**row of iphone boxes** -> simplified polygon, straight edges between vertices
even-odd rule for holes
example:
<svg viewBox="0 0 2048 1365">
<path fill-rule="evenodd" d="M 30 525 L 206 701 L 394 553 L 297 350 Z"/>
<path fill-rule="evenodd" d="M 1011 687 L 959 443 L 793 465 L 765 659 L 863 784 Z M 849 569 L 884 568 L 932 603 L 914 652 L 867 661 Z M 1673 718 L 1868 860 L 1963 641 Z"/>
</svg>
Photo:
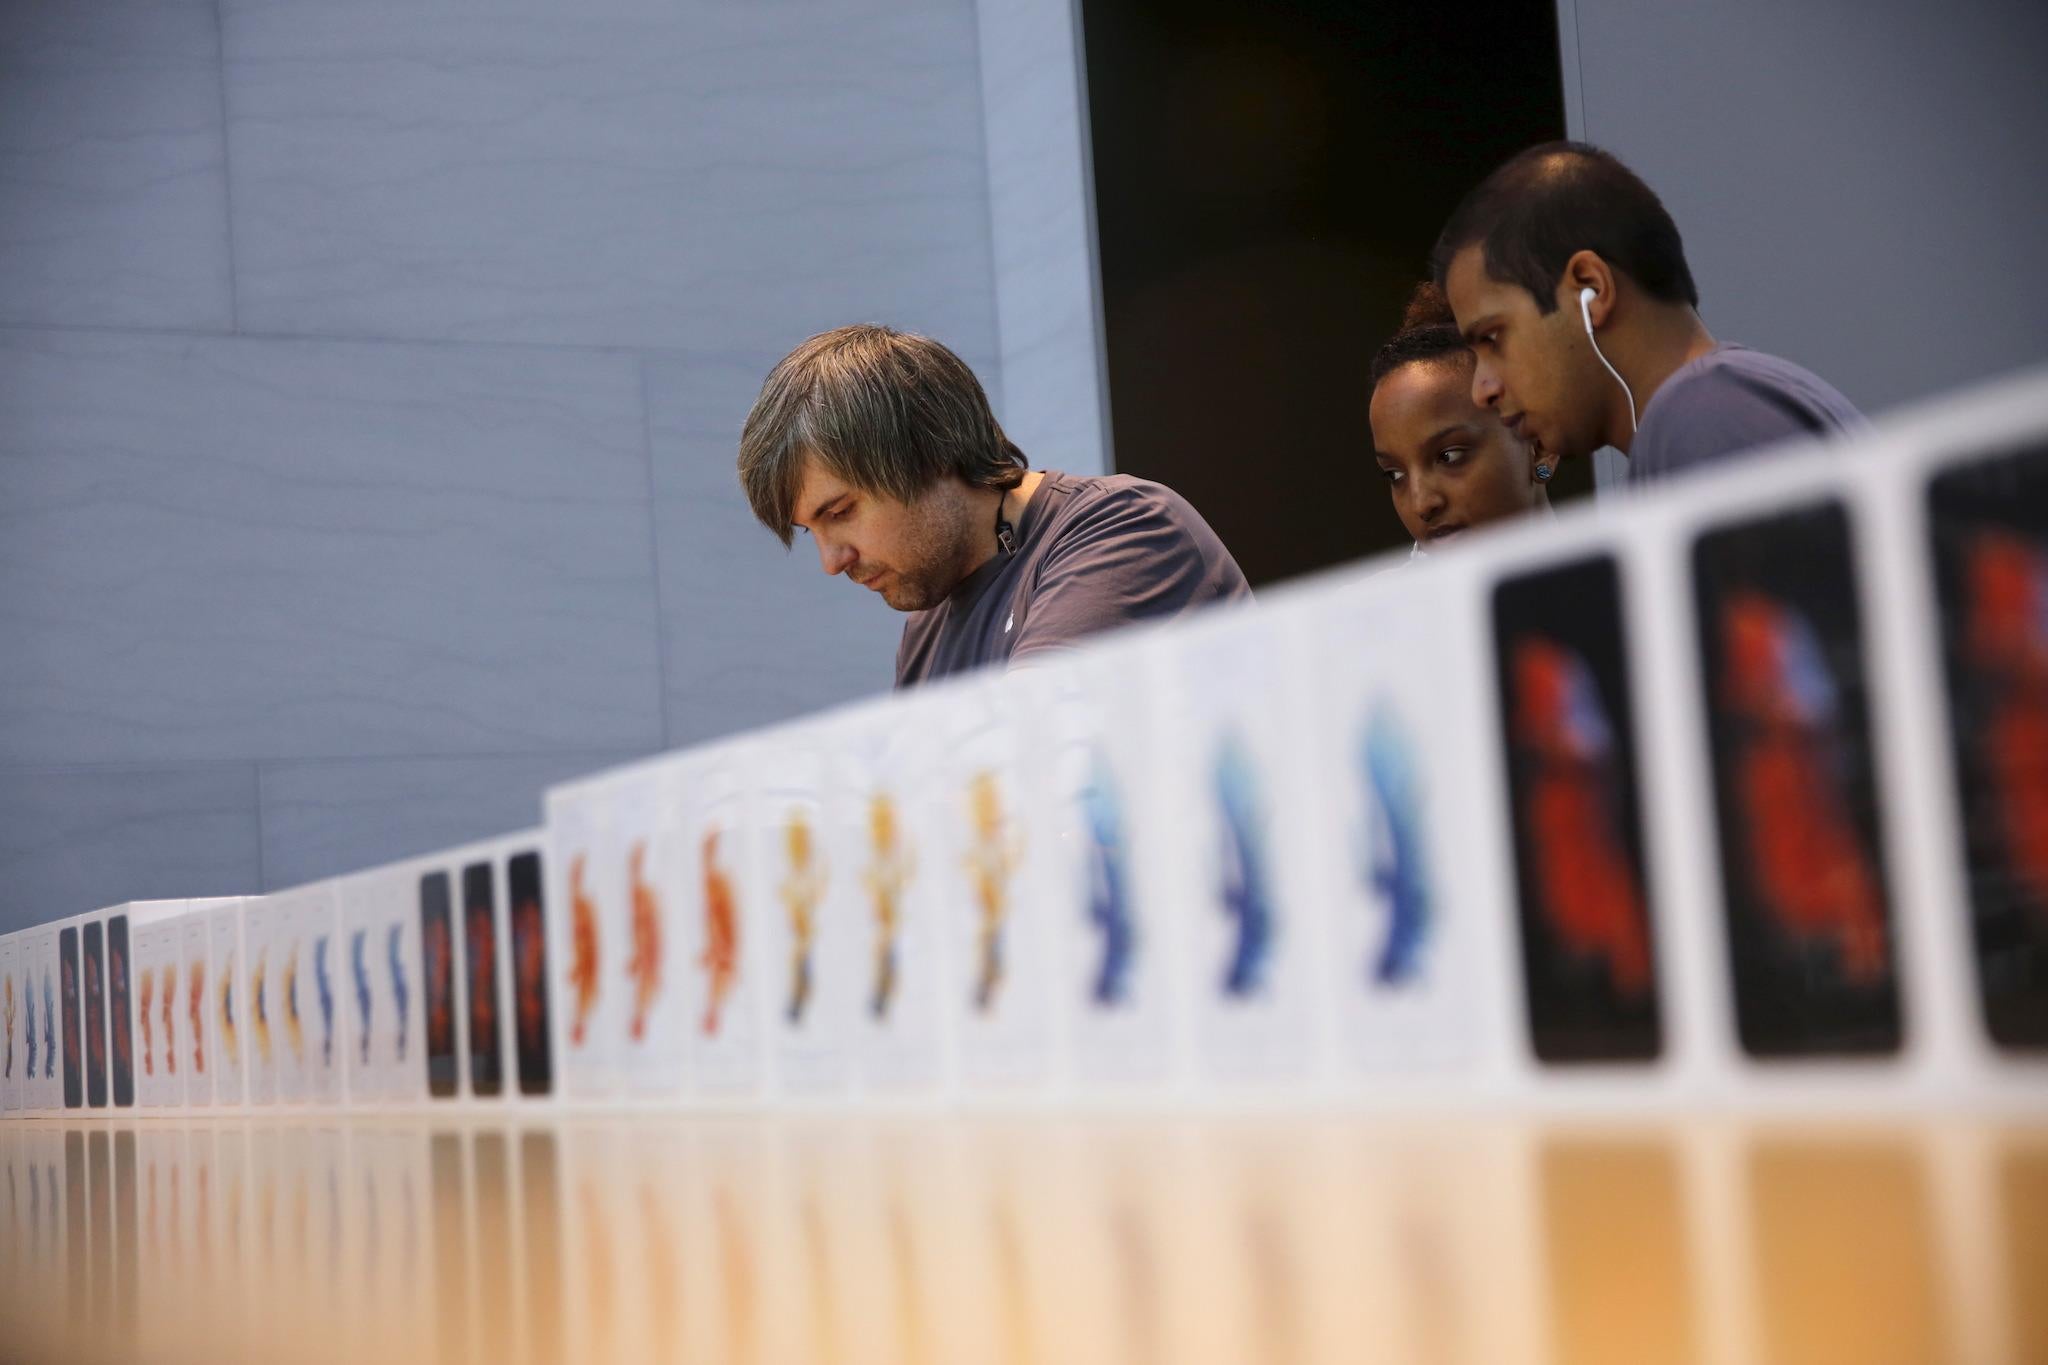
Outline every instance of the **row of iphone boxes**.
<svg viewBox="0 0 2048 1365">
<path fill-rule="evenodd" d="M 597 776 L 549 793 L 558 1054 L 566 1091 L 589 1100 L 843 1093 L 1514 1102 L 1558 1106 L 2048 1104 L 2048 385 L 2033 383 L 1907 424 L 1849 451 L 1789 451 L 1683 488 L 1533 524 L 1417 569 L 1354 571 L 1267 596 L 1258 607 L 1122 636 L 1051 664 L 965 679 Z"/>
<path fill-rule="evenodd" d="M 103 1046 L 107 1106 L 154 1106 L 455 1104 L 550 1096 L 606 1105 L 942 1098 L 1489 1100 L 1568 1105 L 1925 1103 L 2048 1095 L 2048 406 L 2037 383 L 1896 429 L 1851 452 L 1797 454 L 1507 533 L 1416 570 L 1348 572 L 1183 624 L 1127 634 L 1040 667 L 969 678 L 594 776 L 548 793 L 545 832 L 240 903 L 127 913 L 128 978 L 112 959 L 117 911 L 15 939 L 6 980 L 31 1006 L 29 1074 L 4 1092 L 22 1109 L 95 1108 Z M 88 1045 L 77 1086 L 51 1053 L 51 979 Z M 211 1083 L 168 1051 L 181 1024 L 186 1047 L 214 1039 Z"/>
</svg>

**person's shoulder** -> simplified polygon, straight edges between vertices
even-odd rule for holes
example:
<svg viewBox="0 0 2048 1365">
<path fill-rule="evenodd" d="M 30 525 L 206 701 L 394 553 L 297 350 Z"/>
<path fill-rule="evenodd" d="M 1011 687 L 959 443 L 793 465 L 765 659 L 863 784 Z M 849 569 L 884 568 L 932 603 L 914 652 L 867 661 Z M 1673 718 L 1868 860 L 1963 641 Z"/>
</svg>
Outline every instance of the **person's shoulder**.
<svg viewBox="0 0 2048 1365">
<path fill-rule="evenodd" d="M 1862 415 L 1846 397 L 1812 370 L 1774 354 L 1731 342 L 1682 367 L 1669 384 L 1671 408 L 1692 409 L 1745 399 L 1774 406 L 1813 431 L 1859 429 L 1865 424 Z"/>
<path fill-rule="evenodd" d="M 1060 504 L 1053 509 L 1041 542 L 1043 563 L 1063 569 L 1145 565 L 1147 573 L 1164 574 L 1170 570 L 1199 575 L 1216 574 L 1220 583 L 1242 584 L 1242 575 L 1217 533 L 1185 498 L 1166 485 L 1129 475 L 1111 474 L 1097 476 L 1049 475 Z"/>
<path fill-rule="evenodd" d="M 1125 474 L 1092 475 L 1048 474 L 1047 479 L 1063 502 L 1059 510 L 1061 521 L 1097 524 L 1132 519 L 1155 519 L 1200 522 L 1200 518 L 1186 499 L 1164 484 Z"/>
<path fill-rule="evenodd" d="M 1796 437 L 1829 436 L 1862 431 L 1868 424 L 1846 399 L 1814 374 L 1781 358 L 1740 346 L 1723 345 L 1677 369 L 1645 406 L 1630 454 L 1630 481 L 1639 482 L 1692 466 L 1717 461 Z"/>
</svg>

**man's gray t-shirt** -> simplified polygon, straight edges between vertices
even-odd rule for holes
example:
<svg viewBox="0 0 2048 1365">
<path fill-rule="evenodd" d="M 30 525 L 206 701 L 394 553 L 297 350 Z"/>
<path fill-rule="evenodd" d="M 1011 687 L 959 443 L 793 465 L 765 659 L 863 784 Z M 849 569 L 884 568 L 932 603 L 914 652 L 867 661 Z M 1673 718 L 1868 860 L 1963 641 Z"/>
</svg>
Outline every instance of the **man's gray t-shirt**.
<svg viewBox="0 0 2048 1365">
<path fill-rule="evenodd" d="M 1085 477 L 1047 471 L 1015 526 L 1015 552 L 999 553 L 969 576 L 938 606 L 910 615 L 898 650 L 896 685 L 903 688 L 988 664 L 1010 664 L 1075 642 L 1081 637 L 1132 622 L 1170 617 L 1218 600 L 1250 598 L 1248 583 L 1220 539 L 1186 500 L 1162 485 L 1124 475 Z"/>
<path fill-rule="evenodd" d="M 1754 447 L 1797 436 L 1855 433 L 1868 429 L 1866 420 L 1838 391 L 1810 371 L 1788 361 L 1738 345 L 1724 344 L 1676 369 L 1645 405 L 1629 451 L 1628 481 L 1634 485 L 1746 452 Z"/>
</svg>

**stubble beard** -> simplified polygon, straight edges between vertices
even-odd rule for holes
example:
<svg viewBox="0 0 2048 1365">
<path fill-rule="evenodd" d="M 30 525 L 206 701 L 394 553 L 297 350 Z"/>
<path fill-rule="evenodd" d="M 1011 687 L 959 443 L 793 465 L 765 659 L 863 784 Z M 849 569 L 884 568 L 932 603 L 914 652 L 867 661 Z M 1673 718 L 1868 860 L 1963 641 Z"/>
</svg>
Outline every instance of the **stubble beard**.
<svg viewBox="0 0 2048 1365">
<path fill-rule="evenodd" d="M 935 591 L 923 578 L 909 579 L 897 572 L 894 581 L 879 593 L 887 606 L 899 612 L 910 613 L 928 610 L 944 598 L 945 594 Z"/>
<path fill-rule="evenodd" d="M 961 569 L 969 556 L 971 531 L 965 498 L 933 494 L 918 510 L 920 515 L 906 530 L 902 548 L 903 566 L 886 570 L 893 580 L 880 591 L 884 602 L 894 610 L 907 613 L 928 610 L 941 604 L 967 575 Z"/>
</svg>

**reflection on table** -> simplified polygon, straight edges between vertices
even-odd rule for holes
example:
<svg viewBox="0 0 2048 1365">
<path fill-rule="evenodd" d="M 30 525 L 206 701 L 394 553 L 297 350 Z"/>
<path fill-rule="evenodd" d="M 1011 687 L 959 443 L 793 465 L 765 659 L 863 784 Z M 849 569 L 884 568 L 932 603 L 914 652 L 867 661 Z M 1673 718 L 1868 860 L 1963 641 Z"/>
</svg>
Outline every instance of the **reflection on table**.
<svg viewBox="0 0 2048 1365">
<path fill-rule="evenodd" d="M 0 1126 L 0 1356 L 11 1359 L 524 1361 L 650 1359 L 733 1362 L 1194 1361 L 1975 1362 L 2048 1360 L 2048 1131 L 2039 1128 L 1428 1124 L 1348 1119 L 1012 1118 L 595 1118 L 527 1125 L 344 1121 Z"/>
</svg>

